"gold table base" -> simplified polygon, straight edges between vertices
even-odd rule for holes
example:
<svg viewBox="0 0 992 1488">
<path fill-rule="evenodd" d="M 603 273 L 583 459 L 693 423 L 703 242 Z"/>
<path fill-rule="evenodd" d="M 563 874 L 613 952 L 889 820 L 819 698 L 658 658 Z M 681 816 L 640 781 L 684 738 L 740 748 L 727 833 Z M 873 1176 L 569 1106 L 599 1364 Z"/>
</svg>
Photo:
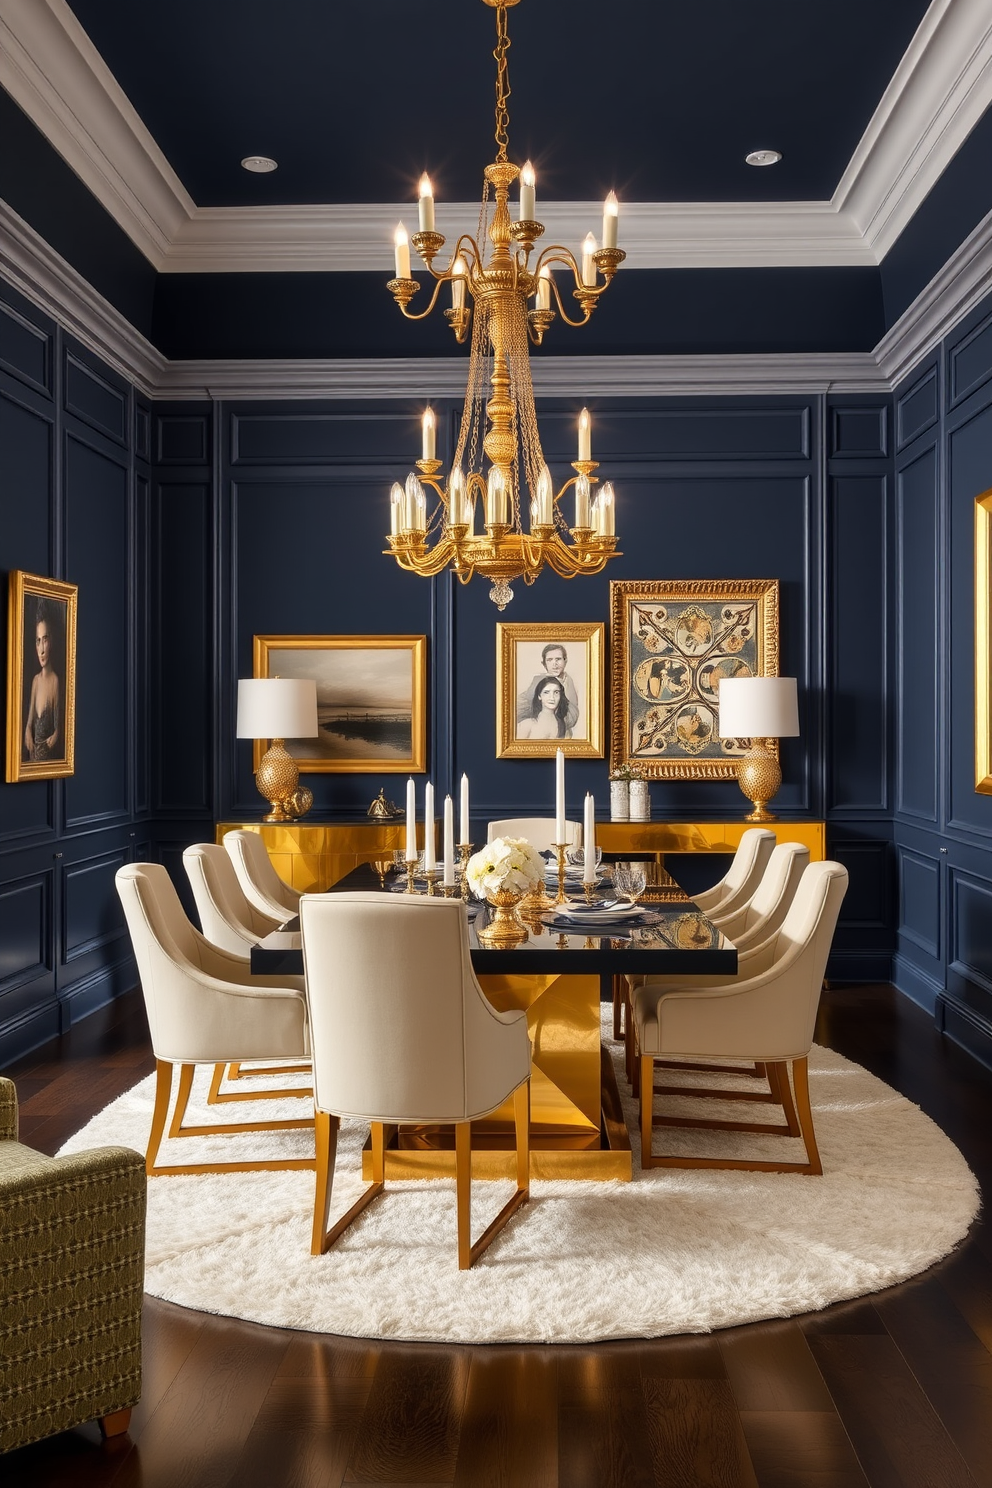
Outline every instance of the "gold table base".
<svg viewBox="0 0 992 1488">
<path fill-rule="evenodd" d="M 589 1179 L 599 1181 L 630 1181 L 632 1174 L 630 1141 L 622 1119 L 612 1063 L 601 1044 L 599 975 L 527 976 L 482 976 L 478 978 L 490 1001 L 499 1011 L 526 1008 L 532 1047 L 531 1130 L 531 1174 L 534 1179 Z M 454 1177 L 455 1165 L 453 1127 L 412 1126 L 400 1128 L 386 1154 L 386 1179 Z M 512 1098 L 492 1114 L 472 1123 L 472 1173 L 477 1180 L 515 1177 Z M 363 1176 L 371 1178 L 371 1146 L 363 1152 Z"/>
</svg>

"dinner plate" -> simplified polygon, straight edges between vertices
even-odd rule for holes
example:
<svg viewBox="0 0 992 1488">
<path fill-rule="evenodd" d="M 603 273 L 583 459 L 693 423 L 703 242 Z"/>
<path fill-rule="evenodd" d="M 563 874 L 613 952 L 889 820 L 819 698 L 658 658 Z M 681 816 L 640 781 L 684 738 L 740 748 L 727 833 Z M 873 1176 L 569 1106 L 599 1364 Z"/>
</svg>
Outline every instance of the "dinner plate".
<svg viewBox="0 0 992 1488">
<path fill-rule="evenodd" d="M 590 904 L 584 904 L 579 902 L 567 903 L 557 907 L 558 914 L 570 918 L 584 918 L 600 920 L 622 920 L 642 916 L 645 912 L 642 906 L 605 903 L 601 901 Z"/>
</svg>

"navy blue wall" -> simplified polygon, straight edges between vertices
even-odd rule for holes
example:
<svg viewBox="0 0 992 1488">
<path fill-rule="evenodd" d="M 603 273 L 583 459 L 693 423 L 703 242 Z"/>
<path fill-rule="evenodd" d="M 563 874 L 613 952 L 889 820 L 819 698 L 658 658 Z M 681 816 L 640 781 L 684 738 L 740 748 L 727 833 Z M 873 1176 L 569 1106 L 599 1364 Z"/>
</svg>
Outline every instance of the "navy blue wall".
<svg viewBox="0 0 992 1488">
<path fill-rule="evenodd" d="M 898 744 L 894 782 L 894 829 L 898 868 L 896 984 L 936 1013 L 946 1030 L 990 1061 L 992 1050 L 992 798 L 975 793 L 974 580 L 974 501 L 992 486 L 992 300 L 987 298 L 895 393 L 895 424 L 897 441 L 895 503 L 897 657 L 895 691 Z"/>
<path fill-rule="evenodd" d="M 75 775 L 66 779 L 0 785 L 0 1057 L 10 1057 L 56 1032 L 133 983 L 133 965 L 113 886 L 113 874 L 124 861 L 149 851 L 147 690 L 149 650 L 146 573 L 150 411 L 126 384 L 6 287 L 0 299 L 0 566 L 66 579 L 79 585 Z M 2 651 L 6 655 L 7 604 L 2 605 Z"/>
<path fill-rule="evenodd" d="M 0 798 L 0 938 L 4 944 L 0 1012 L 0 1057 L 10 1056 L 109 995 L 132 975 L 111 881 L 116 867 L 133 854 L 160 856 L 180 881 L 179 854 L 189 841 L 212 836 L 215 819 L 258 816 L 249 743 L 234 739 L 236 678 L 250 673 L 254 633 L 425 634 L 429 637 L 430 773 L 442 794 L 467 769 L 477 819 L 546 810 L 552 794 L 549 763 L 495 759 L 495 611 L 483 582 L 425 581 L 403 573 L 381 553 L 389 484 L 404 476 L 419 445 L 419 402 L 141 403 L 130 390 L 14 294 L 4 292 L 0 354 L 0 449 L 9 499 L 0 514 L 0 564 L 69 578 L 80 584 L 77 773 L 68 781 L 4 786 Z M 598 399 L 595 452 L 617 487 L 622 556 L 601 576 L 568 583 L 550 574 L 520 591 L 503 618 L 521 621 L 609 620 L 609 579 L 779 578 L 783 670 L 800 678 L 803 737 L 784 743 L 781 809 L 828 821 L 830 851 L 847 864 L 853 877 L 831 975 L 887 978 L 893 944 L 890 703 L 891 440 L 888 398 Z M 652 784 L 653 814 L 723 817 L 744 813 L 735 782 Z M 360 818 L 380 786 L 401 798 L 402 777 L 309 775 L 321 816 Z M 540 410 L 547 456 L 562 478 L 574 449 L 575 406 L 546 401 Z M 606 811 L 606 760 L 573 762 L 568 773 L 571 810 L 591 788 Z M 451 448 L 458 409 L 440 403 L 441 449 Z"/>
</svg>

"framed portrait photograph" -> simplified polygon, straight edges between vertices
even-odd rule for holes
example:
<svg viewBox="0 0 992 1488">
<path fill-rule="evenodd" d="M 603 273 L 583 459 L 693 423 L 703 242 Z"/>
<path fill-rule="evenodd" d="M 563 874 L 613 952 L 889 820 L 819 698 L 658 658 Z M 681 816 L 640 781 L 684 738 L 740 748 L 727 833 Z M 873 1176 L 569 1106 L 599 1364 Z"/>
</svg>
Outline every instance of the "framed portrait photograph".
<svg viewBox="0 0 992 1488">
<path fill-rule="evenodd" d="M 611 581 L 611 770 L 636 765 L 645 777 L 661 779 L 715 779 L 736 777 L 738 759 L 750 749 L 751 740 L 721 739 L 719 721 L 719 681 L 724 678 L 778 675 L 779 657 L 778 635 L 779 589 L 777 580 L 694 580 L 686 581 Z"/>
<path fill-rule="evenodd" d="M 497 695 L 496 724 L 498 757 L 548 757 L 560 747 L 566 755 L 601 758 L 604 752 L 603 687 L 604 624 L 594 623 L 533 624 L 511 623 L 497 624 Z"/>
<path fill-rule="evenodd" d="M 9 574 L 8 611 L 8 658 L 6 778 L 8 782 L 69 776 L 74 773 L 75 694 L 77 585 L 16 570 Z"/>
<path fill-rule="evenodd" d="M 296 759 L 301 773 L 418 773 L 426 770 L 426 636 L 365 636 L 254 636 L 253 670 L 256 678 L 314 679 L 317 687 L 318 737 L 283 741 L 286 749 Z M 253 766 L 256 770 L 271 740 L 255 740 Z"/>
</svg>

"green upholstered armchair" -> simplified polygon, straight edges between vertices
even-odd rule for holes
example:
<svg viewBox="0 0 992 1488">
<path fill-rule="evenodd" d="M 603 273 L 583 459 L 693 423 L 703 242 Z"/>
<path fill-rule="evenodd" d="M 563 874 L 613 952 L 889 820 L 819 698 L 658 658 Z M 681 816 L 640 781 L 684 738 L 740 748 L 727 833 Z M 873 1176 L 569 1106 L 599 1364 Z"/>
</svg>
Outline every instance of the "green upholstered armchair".
<svg viewBox="0 0 992 1488">
<path fill-rule="evenodd" d="M 131 1408 L 140 1398 L 140 1315 L 142 1302 L 146 1184 L 143 1156 L 127 1148 L 100 1148 L 52 1159 L 17 1142 L 17 1096 L 12 1082 L 0 1076 L 0 1453 L 98 1418 L 105 1436 L 127 1431 Z"/>
</svg>

